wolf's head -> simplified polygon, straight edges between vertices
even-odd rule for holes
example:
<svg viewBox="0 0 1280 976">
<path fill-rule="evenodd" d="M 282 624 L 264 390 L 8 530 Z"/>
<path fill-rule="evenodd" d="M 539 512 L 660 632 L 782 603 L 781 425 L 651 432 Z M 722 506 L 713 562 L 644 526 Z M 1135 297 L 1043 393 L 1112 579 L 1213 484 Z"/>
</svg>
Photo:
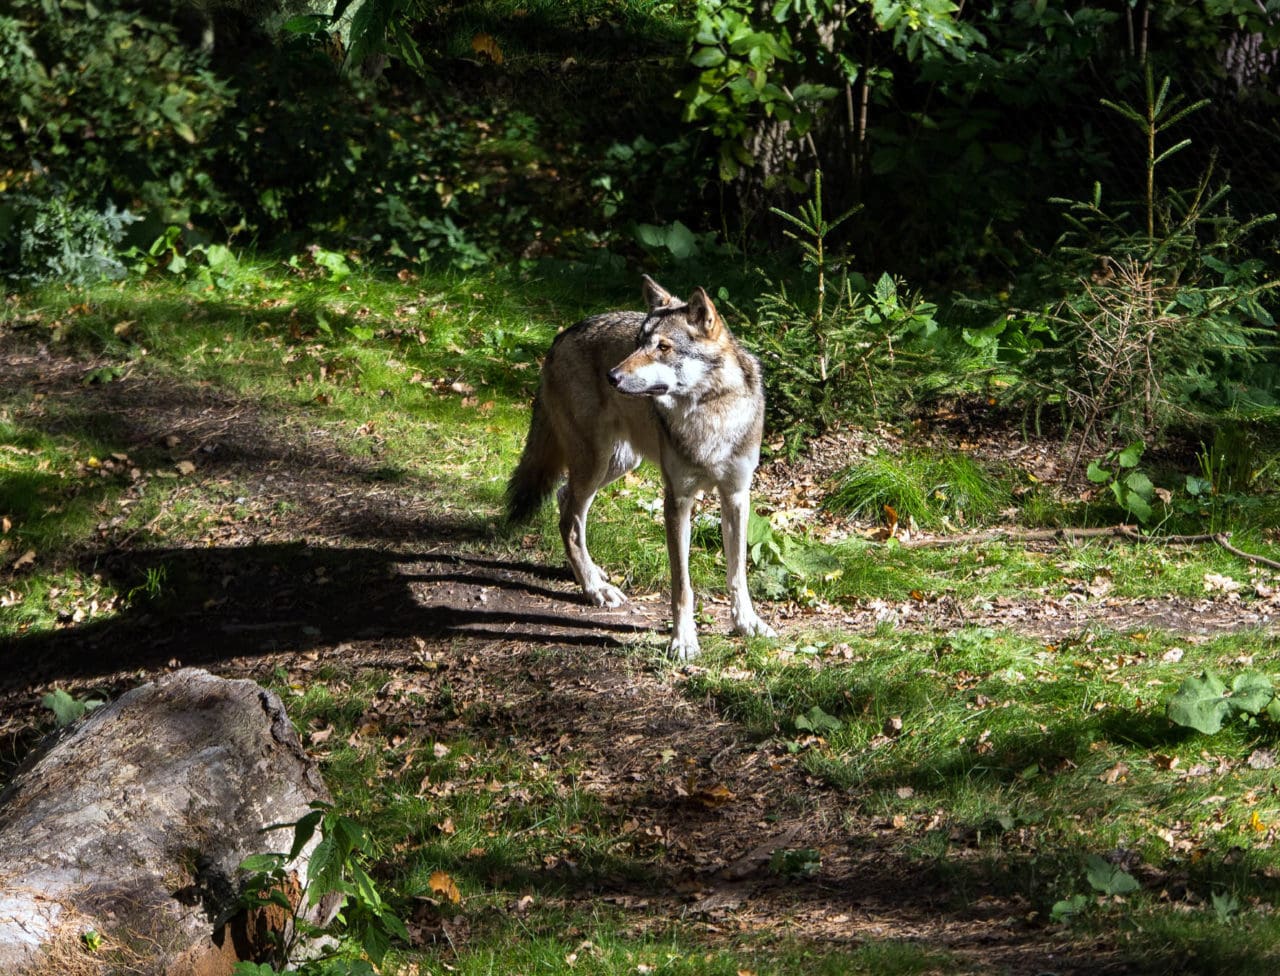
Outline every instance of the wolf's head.
<svg viewBox="0 0 1280 976">
<path fill-rule="evenodd" d="M 638 335 L 636 349 L 608 373 L 609 382 L 622 393 L 635 396 L 688 396 L 706 388 L 715 372 L 720 369 L 732 348 L 729 333 L 710 298 L 702 288 L 697 288 L 686 302 L 681 302 L 650 278 L 643 276 L 644 294 L 649 310 Z"/>
</svg>

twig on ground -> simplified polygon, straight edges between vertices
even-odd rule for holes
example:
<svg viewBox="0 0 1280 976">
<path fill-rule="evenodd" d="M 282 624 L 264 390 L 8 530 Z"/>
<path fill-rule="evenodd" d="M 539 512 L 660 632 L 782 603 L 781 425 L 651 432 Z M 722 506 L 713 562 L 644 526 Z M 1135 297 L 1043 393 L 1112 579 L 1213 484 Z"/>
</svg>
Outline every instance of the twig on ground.
<svg viewBox="0 0 1280 976">
<path fill-rule="evenodd" d="M 976 542 L 1002 541 L 1017 542 L 1070 542 L 1078 539 L 1099 538 L 1116 538 L 1176 545 L 1215 543 L 1239 558 L 1275 569 L 1280 570 L 1280 561 L 1244 551 L 1231 544 L 1229 532 L 1194 534 L 1156 535 L 1145 534 L 1136 527 L 1125 523 L 1111 526 L 1084 528 L 1063 528 L 1015 531 L 1003 529 L 988 530 L 935 538 L 915 539 L 900 543 L 909 548 L 941 547 Z"/>
<path fill-rule="evenodd" d="M 1229 533 L 1220 533 L 1214 536 L 1214 540 L 1223 548 L 1237 557 L 1275 569 L 1280 570 L 1280 562 L 1255 554 L 1242 551 L 1228 542 Z"/>
</svg>

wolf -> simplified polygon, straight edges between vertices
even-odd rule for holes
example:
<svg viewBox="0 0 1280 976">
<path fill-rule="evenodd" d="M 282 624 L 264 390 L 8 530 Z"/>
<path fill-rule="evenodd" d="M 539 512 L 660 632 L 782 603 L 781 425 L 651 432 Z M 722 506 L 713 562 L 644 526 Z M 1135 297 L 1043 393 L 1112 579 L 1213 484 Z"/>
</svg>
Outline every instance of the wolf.
<svg viewBox="0 0 1280 976">
<path fill-rule="evenodd" d="M 532 517 L 567 473 L 558 493 L 560 531 L 570 567 L 588 600 L 598 606 L 620 606 L 626 599 L 591 558 L 587 547 L 586 518 L 597 491 L 649 460 L 659 465 L 664 485 L 664 522 L 671 575 L 672 627 L 669 654 L 683 661 L 699 653 L 689 569 L 690 515 L 697 491 L 716 488 L 721 500 L 721 522 L 733 631 L 746 636 L 777 636 L 755 611 L 745 579 L 750 484 L 759 459 L 764 413 L 761 365 L 731 334 L 706 291 L 700 287 L 682 302 L 645 274 L 642 289 L 648 311 L 612 311 L 590 317 L 561 332 L 553 342 L 542 369 L 526 443 L 506 491 L 508 523 L 517 524 Z"/>
</svg>

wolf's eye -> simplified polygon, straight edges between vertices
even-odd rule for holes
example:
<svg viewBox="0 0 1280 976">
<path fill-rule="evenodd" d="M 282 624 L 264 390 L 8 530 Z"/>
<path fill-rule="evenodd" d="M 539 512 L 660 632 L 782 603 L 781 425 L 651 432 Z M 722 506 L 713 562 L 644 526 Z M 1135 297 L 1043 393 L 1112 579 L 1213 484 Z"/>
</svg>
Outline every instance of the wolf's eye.
<svg viewBox="0 0 1280 976">
<path fill-rule="evenodd" d="M 672 343 L 668 340 L 664 339 L 660 339 L 657 344 L 658 351 L 664 353 L 670 352 L 673 347 Z"/>
</svg>

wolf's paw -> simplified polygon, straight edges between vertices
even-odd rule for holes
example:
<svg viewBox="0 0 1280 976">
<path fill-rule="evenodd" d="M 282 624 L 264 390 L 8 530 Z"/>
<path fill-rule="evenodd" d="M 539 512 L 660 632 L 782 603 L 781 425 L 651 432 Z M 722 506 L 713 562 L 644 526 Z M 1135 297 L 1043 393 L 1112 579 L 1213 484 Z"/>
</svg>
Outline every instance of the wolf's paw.
<svg viewBox="0 0 1280 976">
<path fill-rule="evenodd" d="M 670 659 L 681 662 L 690 662 L 700 654 L 700 647 L 696 634 L 685 636 L 673 633 L 668 646 L 667 655 Z"/>
<path fill-rule="evenodd" d="M 585 590 L 586 597 L 595 606 L 612 608 L 620 606 L 626 602 L 626 598 L 622 591 L 608 583 L 602 583 L 595 587 Z"/>
<path fill-rule="evenodd" d="M 735 621 L 733 629 L 737 635 L 748 637 L 776 638 L 777 634 L 773 628 L 757 616 L 753 615 L 743 619 Z"/>
</svg>

